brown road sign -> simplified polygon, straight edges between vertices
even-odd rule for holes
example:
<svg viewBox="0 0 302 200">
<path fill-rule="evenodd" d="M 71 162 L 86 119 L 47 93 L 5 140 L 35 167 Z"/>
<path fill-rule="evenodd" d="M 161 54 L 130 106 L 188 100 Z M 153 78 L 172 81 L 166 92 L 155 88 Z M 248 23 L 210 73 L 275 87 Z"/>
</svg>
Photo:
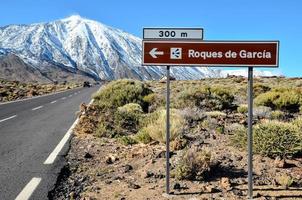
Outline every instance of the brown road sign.
<svg viewBox="0 0 302 200">
<path fill-rule="evenodd" d="M 187 65 L 194 66 L 226 66 L 230 67 L 241 66 L 266 67 L 278 67 L 279 57 L 279 41 L 149 41 L 143 40 L 143 61 L 142 65 L 179 65 L 183 66 Z"/>
</svg>

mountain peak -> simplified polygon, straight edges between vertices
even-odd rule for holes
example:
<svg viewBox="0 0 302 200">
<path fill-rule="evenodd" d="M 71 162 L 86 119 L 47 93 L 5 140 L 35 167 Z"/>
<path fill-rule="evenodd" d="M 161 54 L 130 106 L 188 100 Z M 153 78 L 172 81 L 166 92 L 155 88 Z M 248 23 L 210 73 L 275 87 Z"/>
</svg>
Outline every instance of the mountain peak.
<svg viewBox="0 0 302 200">
<path fill-rule="evenodd" d="M 66 18 L 62 19 L 62 21 L 79 21 L 86 20 L 88 19 L 84 18 L 77 14 L 73 15 L 72 15 Z"/>
</svg>

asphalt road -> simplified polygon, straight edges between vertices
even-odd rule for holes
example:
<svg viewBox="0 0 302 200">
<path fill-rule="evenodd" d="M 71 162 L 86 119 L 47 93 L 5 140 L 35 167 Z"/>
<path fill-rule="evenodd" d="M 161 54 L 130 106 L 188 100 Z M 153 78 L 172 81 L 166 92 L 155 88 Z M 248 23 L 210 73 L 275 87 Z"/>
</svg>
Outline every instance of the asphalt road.
<svg viewBox="0 0 302 200">
<path fill-rule="evenodd" d="M 22 199 L 38 199 L 45 200 L 49 190 L 53 189 L 55 183 L 59 172 L 65 163 L 64 156 L 68 149 L 68 142 L 64 144 L 63 149 L 59 151 L 53 163 L 49 164 L 44 164 L 70 128 L 76 119 L 75 113 L 79 110 L 79 105 L 83 102 L 89 103 L 91 99 L 91 95 L 98 90 L 99 86 L 91 88 L 79 88 L 60 93 L 40 97 L 22 101 L 5 104 L 0 104 L 0 200 Z"/>
</svg>

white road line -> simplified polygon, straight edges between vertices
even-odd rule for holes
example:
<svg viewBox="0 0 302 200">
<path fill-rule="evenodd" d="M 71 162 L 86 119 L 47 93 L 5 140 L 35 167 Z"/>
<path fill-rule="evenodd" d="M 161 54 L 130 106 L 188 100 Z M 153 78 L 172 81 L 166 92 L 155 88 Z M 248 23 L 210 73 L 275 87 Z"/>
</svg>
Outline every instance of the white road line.
<svg viewBox="0 0 302 200">
<path fill-rule="evenodd" d="M 0 123 L 8 120 L 16 117 L 18 115 L 14 115 L 7 118 L 3 119 L 0 120 Z"/>
<path fill-rule="evenodd" d="M 67 132 L 56 147 L 55 148 L 48 157 L 43 164 L 47 165 L 49 164 L 53 164 L 53 163 L 55 160 L 57 156 L 63 148 L 66 143 L 69 139 L 72 133 L 74 128 L 78 122 L 79 120 L 79 118 L 77 118 Z M 88 105 L 91 105 L 93 103 L 94 99 L 92 99 L 89 103 Z"/>
<path fill-rule="evenodd" d="M 61 99 L 65 100 L 67 98 L 65 97 L 61 98 Z"/>
<path fill-rule="evenodd" d="M 58 102 L 55 100 L 50 103 L 52 104 Z"/>
<path fill-rule="evenodd" d="M 15 199 L 16 200 L 28 200 L 31 196 L 37 187 L 40 183 L 42 179 L 37 177 L 33 177 L 30 181 L 23 189 Z"/>
<path fill-rule="evenodd" d="M 36 107 L 32 109 L 33 111 L 43 108 L 43 106 L 40 106 Z"/>
</svg>

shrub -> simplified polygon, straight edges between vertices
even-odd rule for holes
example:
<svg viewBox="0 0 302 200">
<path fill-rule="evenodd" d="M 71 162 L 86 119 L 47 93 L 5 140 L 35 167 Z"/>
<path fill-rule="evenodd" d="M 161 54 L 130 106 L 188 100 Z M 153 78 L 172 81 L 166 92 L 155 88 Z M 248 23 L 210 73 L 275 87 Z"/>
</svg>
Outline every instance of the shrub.
<svg viewBox="0 0 302 200">
<path fill-rule="evenodd" d="M 99 116 L 97 128 L 95 134 L 99 137 L 111 137 L 111 138 L 116 136 L 117 132 L 116 133 L 115 127 L 114 120 L 115 122 L 113 111 L 109 110 L 103 110 L 103 112 L 101 112 Z"/>
<path fill-rule="evenodd" d="M 253 87 L 254 96 L 257 97 L 257 96 L 266 92 L 270 91 L 271 88 L 265 85 L 258 83 L 256 83 Z"/>
<path fill-rule="evenodd" d="M 204 111 L 203 113 L 202 110 L 196 107 L 187 107 L 180 111 L 182 116 L 184 117 L 186 121 L 200 121 L 206 118 L 205 113 L 204 115 Z"/>
<path fill-rule="evenodd" d="M 272 109 L 270 107 L 262 106 L 258 106 L 254 108 L 253 111 L 253 117 L 255 118 L 264 119 L 268 119 L 270 118 Z"/>
<path fill-rule="evenodd" d="M 147 110 L 147 103 L 142 99 L 145 98 L 143 97 L 153 92 L 145 85 L 145 84 L 139 81 L 126 79 L 124 79 L 120 80 L 114 81 L 103 87 L 100 91 L 96 93 L 93 97 L 95 99 L 95 103 L 102 107 L 107 108 L 114 109 L 129 103 L 136 103 L 140 105 L 144 109 L 142 110 Z"/>
<path fill-rule="evenodd" d="M 272 109 L 276 109 L 288 111 L 293 112 L 298 112 L 299 110 L 301 100 L 301 93 L 297 91 L 293 90 L 285 90 L 283 91 L 270 91 L 259 95 L 255 100 L 256 105 L 259 105 L 271 107 Z"/>
<path fill-rule="evenodd" d="M 119 135 L 123 135 L 128 134 L 135 133 L 138 131 L 140 119 L 143 112 L 141 106 L 138 104 L 134 103 L 130 103 L 120 107 L 118 107 L 116 112 L 115 113 L 114 122 L 114 126 L 116 131 Z"/>
<path fill-rule="evenodd" d="M 225 127 L 223 126 L 219 126 L 215 129 L 216 133 L 223 134 L 225 131 Z"/>
<path fill-rule="evenodd" d="M 147 129 L 141 129 L 134 137 L 135 140 L 142 143 L 146 144 L 151 142 L 152 140 L 152 139 L 149 134 L 146 130 Z"/>
<path fill-rule="evenodd" d="M 155 112 L 151 114 L 145 123 L 146 125 L 143 127 L 142 131 L 143 131 L 149 134 L 152 139 L 161 142 L 165 142 L 166 140 L 166 131 L 165 133 L 166 127 L 166 111 L 163 109 L 160 110 Z M 184 119 L 179 113 L 179 111 L 175 109 L 171 109 L 170 112 L 170 140 L 174 140 L 182 131 L 185 124 L 185 120 Z"/>
<path fill-rule="evenodd" d="M 126 145 L 132 145 L 137 143 L 137 141 L 131 137 L 129 136 L 121 136 L 123 137 L 119 137 L 118 140 L 121 144 Z"/>
<path fill-rule="evenodd" d="M 228 88 L 214 87 L 198 87 L 194 86 L 196 87 L 191 87 L 180 92 L 177 97 L 175 101 L 175 105 L 177 108 L 194 107 L 203 108 L 209 110 L 222 110 L 229 109 L 233 107 L 234 96 L 233 96 Z"/>
<path fill-rule="evenodd" d="M 239 124 L 236 123 L 229 126 L 227 128 L 228 133 L 232 135 L 230 137 L 231 143 L 232 145 L 239 148 L 245 149 L 247 146 L 247 130 L 243 125 Z"/>
<path fill-rule="evenodd" d="M 237 108 L 237 112 L 243 114 L 247 114 L 248 110 L 248 106 L 245 104 L 243 104 L 238 107 Z"/>
<path fill-rule="evenodd" d="M 208 112 L 204 113 L 209 117 L 216 118 L 226 117 L 226 113 L 218 111 L 210 111 L 212 112 Z"/>
<path fill-rule="evenodd" d="M 271 119 L 275 120 L 279 120 L 283 118 L 284 116 L 284 112 L 283 112 L 279 110 L 274 110 L 276 111 L 272 111 L 271 114 Z"/>
<path fill-rule="evenodd" d="M 146 96 L 144 96 L 143 100 L 149 105 L 149 109 L 148 112 L 152 112 L 156 110 L 158 107 L 163 106 L 164 106 L 165 101 L 163 96 L 156 93 L 151 93 Z"/>
<path fill-rule="evenodd" d="M 128 103 L 121 107 L 118 107 L 118 111 L 122 113 L 143 113 L 142 107 L 138 104 L 136 103 Z"/>
<path fill-rule="evenodd" d="M 281 122 L 277 121 L 266 121 L 262 123 L 255 126 L 253 133 L 253 142 L 254 152 L 266 156 L 274 158 L 278 156 L 283 157 L 288 156 L 292 156 L 299 152 L 301 152 L 302 148 L 302 138 L 299 134 L 299 130 L 298 127 L 290 123 Z M 247 131 L 243 129 L 238 129 L 238 132 L 231 137 L 231 141 L 233 145 L 241 148 L 245 148 L 247 144 Z"/>
<path fill-rule="evenodd" d="M 236 131 L 240 130 L 240 129 L 244 131 L 245 127 L 241 124 L 237 123 L 228 123 L 225 127 L 225 132 L 231 135 L 233 135 L 237 132 Z"/>
<path fill-rule="evenodd" d="M 211 154 L 208 152 L 202 150 L 198 150 L 195 148 L 191 148 L 189 149 L 184 151 L 176 165 L 174 174 L 175 178 L 182 180 L 182 179 L 195 180 L 200 180 L 203 178 L 204 174 L 210 171 L 211 158 Z"/>
<path fill-rule="evenodd" d="M 271 157 L 281 156 L 282 157 L 288 155 L 290 156 L 302 150 L 302 138 L 298 136 L 298 128 L 290 123 L 286 123 L 277 121 L 267 121 L 266 123 L 260 124 L 255 127 L 254 140 L 255 152 Z"/>
<path fill-rule="evenodd" d="M 301 133 L 302 129 L 302 117 L 300 116 L 298 117 L 291 122 L 296 126 L 297 126 Z"/>
<path fill-rule="evenodd" d="M 281 175 L 277 176 L 276 180 L 278 184 L 279 184 L 285 188 L 287 188 L 291 186 L 293 184 L 294 180 L 292 177 L 286 174 Z"/>
</svg>

